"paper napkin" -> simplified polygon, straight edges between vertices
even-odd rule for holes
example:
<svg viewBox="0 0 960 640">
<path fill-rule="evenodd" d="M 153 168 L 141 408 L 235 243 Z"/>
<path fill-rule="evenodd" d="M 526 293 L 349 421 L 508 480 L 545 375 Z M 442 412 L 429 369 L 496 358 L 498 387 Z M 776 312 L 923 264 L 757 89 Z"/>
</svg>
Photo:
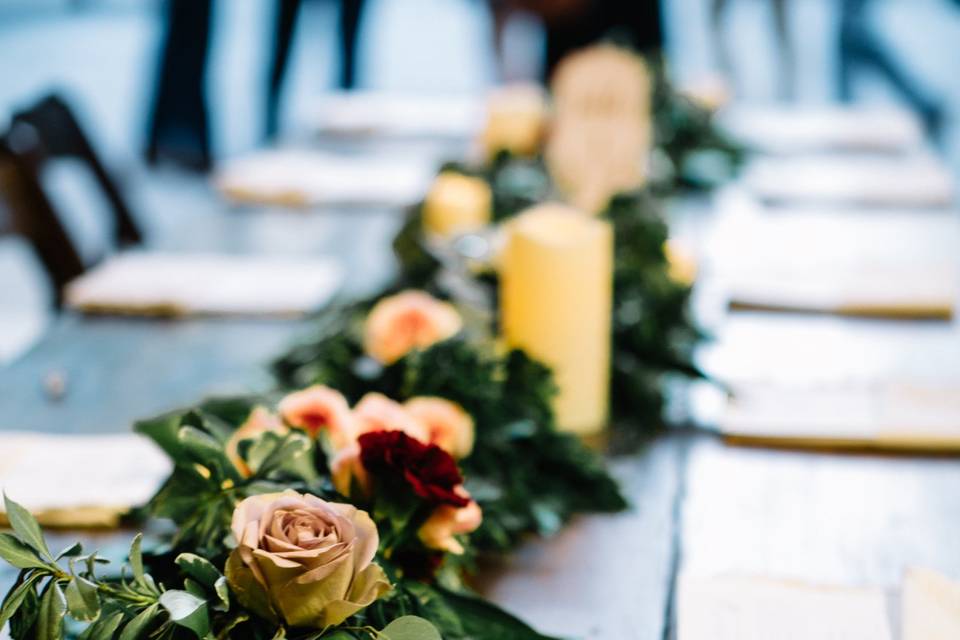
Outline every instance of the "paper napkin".
<svg viewBox="0 0 960 640">
<path fill-rule="evenodd" d="M 341 277 L 341 267 L 330 259 L 259 256 L 127 252 L 116 256 L 70 283 L 65 292 L 66 304 L 72 308 L 91 313 L 112 313 L 145 315 L 299 315 L 319 309 L 337 290 Z"/>
<path fill-rule="evenodd" d="M 53 435 L 19 432 L 0 432 L 0 490 L 29 509 L 45 526 L 76 527 L 114 527 L 123 513 L 148 501 L 172 470 L 170 460 L 152 443 L 139 435 Z M 0 521 L 6 520 L 0 503 Z"/>
</svg>

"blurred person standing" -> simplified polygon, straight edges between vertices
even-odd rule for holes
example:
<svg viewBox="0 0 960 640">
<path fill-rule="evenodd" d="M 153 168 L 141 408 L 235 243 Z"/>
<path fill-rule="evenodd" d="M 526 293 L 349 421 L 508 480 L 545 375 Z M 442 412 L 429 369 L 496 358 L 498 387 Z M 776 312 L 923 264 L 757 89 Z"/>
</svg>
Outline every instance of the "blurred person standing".
<svg viewBox="0 0 960 640">
<path fill-rule="evenodd" d="M 940 139 L 944 116 L 943 110 L 938 101 L 919 87 L 897 62 L 886 48 L 869 23 L 868 11 L 871 0 L 841 0 L 839 39 L 839 59 L 837 81 L 837 97 L 843 102 L 851 102 L 853 98 L 853 79 L 857 69 L 872 69 L 885 78 L 919 116 L 922 120 L 929 136 L 935 139 Z"/>
<path fill-rule="evenodd" d="M 149 119 L 146 159 L 150 165 L 166 160 L 185 169 L 206 172 L 212 167 L 212 158 L 208 110 L 206 98 L 206 82 L 213 14 L 213 0 L 165 0 L 166 25 Z M 296 22 L 302 0 L 277 0 L 273 31 L 273 41 L 266 87 L 266 113 L 264 130 L 267 137 L 272 138 L 278 132 L 282 87 L 287 70 Z M 356 85 L 356 55 L 358 35 L 364 0 L 340 0 L 341 10 L 339 28 L 340 61 L 339 86 L 349 90 Z"/>
<path fill-rule="evenodd" d="M 490 0 L 494 19 L 494 37 L 498 54 L 502 56 L 502 32 L 511 13 L 515 11 L 524 11 L 538 17 L 545 26 L 546 54 L 543 76 L 548 79 L 559 61 L 569 53 L 587 46 L 605 38 L 610 38 L 646 54 L 658 54 L 664 45 L 664 34 L 659 0 Z"/>
<path fill-rule="evenodd" d="M 795 99 L 796 73 L 795 56 L 789 26 L 787 0 L 769 0 L 774 31 L 774 36 L 779 58 L 779 66 L 776 85 L 777 96 L 782 101 L 788 102 Z M 724 32 L 724 18 L 730 6 L 730 0 L 711 0 L 710 21 L 712 46 L 721 72 L 731 87 L 737 88 L 736 74 Z"/>
<path fill-rule="evenodd" d="M 189 170 L 206 171 L 211 168 L 211 157 L 208 116 L 205 88 L 212 13 L 212 0 L 166 0 L 166 30 L 161 50 L 155 91 L 149 118 L 146 158 L 150 165 L 165 159 Z"/>
<path fill-rule="evenodd" d="M 279 118 L 282 90 L 288 67 L 290 49 L 302 0 L 280 0 L 277 11 L 267 91 L 265 137 L 269 139 L 275 137 L 279 130 Z M 365 0 L 340 0 L 339 35 L 340 62 L 338 84 L 341 90 L 353 90 L 356 85 L 356 59 L 358 47 L 358 37 Z"/>
</svg>

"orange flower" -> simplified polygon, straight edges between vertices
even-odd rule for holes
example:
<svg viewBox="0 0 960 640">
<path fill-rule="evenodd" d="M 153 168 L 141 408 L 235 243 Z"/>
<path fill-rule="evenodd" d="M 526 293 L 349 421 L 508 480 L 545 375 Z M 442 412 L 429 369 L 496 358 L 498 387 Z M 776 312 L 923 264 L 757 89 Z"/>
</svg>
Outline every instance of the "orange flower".
<svg viewBox="0 0 960 640">
<path fill-rule="evenodd" d="M 257 406 L 251 412 L 246 420 L 231 436 L 224 447 L 227 456 L 244 478 L 252 475 L 253 471 L 239 453 L 239 444 L 242 440 L 255 438 L 266 432 L 274 432 L 281 435 L 287 433 L 287 428 L 278 417 L 262 406 Z"/>
<path fill-rule="evenodd" d="M 482 524 L 482 511 L 476 501 L 471 500 L 466 506 L 458 507 L 445 504 L 438 506 L 418 531 L 418 537 L 427 548 L 445 551 L 458 555 L 464 552 L 462 544 L 456 539 L 456 535 L 472 533 Z M 455 489 L 459 495 L 469 498 L 469 494 L 460 486 Z"/>
<path fill-rule="evenodd" d="M 355 438 L 353 417 L 345 398 L 338 391 L 322 385 L 315 385 L 306 389 L 288 394 L 279 402 L 279 412 L 284 421 L 292 427 L 306 431 L 312 437 L 316 437 L 322 431 L 326 431 L 335 449 L 339 449 L 349 444 Z"/>
<path fill-rule="evenodd" d="M 356 421 L 356 436 L 375 431 L 401 431 L 426 444 L 430 438 L 427 429 L 421 420 L 410 413 L 404 406 L 380 393 L 373 392 L 364 395 L 354 409 L 354 414 Z"/>
<path fill-rule="evenodd" d="M 422 291 L 410 290 L 381 299 L 370 312 L 364 328 L 364 348 L 370 356 L 384 364 L 391 364 L 416 349 L 425 349 L 458 333 L 462 327 L 461 317 L 452 305 L 441 301 Z"/>
<path fill-rule="evenodd" d="M 360 446 L 357 442 L 353 442 L 339 451 L 330 462 L 331 478 L 334 486 L 339 493 L 346 497 L 351 497 L 353 487 L 357 485 L 365 496 L 369 496 L 372 491 L 370 478 L 361 460 L 361 451 Z"/>
<path fill-rule="evenodd" d="M 473 449 L 475 430 L 473 418 L 458 404 L 444 398 L 423 396 L 409 399 L 404 405 L 408 412 L 421 421 L 426 427 L 429 443 L 438 445 L 454 457 L 460 459 L 467 457 Z"/>
</svg>

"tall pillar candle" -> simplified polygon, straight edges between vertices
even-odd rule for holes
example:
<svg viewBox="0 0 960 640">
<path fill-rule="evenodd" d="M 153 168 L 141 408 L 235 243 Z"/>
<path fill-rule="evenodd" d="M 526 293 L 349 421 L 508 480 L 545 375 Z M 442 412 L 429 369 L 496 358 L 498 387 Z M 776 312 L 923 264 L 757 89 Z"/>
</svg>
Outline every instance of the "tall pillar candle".
<svg viewBox="0 0 960 640">
<path fill-rule="evenodd" d="M 559 428 L 583 434 L 595 433 L 605 428 L 608 411 L 613 263 L 613 231 L 608 223 L 561 204 L 543 204 L 522 213 L 508 224 L 506 244 L 501 258 L 501 326 L 507 346 L 521 349 L 552 368 L 559 391 L 554 403 Z"/>
</svg>

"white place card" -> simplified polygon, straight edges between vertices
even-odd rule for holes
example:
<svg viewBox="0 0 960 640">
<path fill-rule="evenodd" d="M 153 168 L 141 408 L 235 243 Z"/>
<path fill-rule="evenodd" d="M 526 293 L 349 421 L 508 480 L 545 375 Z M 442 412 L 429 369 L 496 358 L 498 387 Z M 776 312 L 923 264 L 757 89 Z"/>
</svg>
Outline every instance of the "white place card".
<svg viewBox="0 0 960 640">
<path fill-rule="evenodd" d="M 340 266 L 330 258 L 129 252 L 119 254 L 70 283 L 64 292 L 68 307 L 90 313 L 179 316 L 186 315 L 296 316 L 315 311 L 324 305 L 337 291 L 342 275 Z"/>
<path fill-rule="evenodd" d="M 239 203 L 304 207 L 324 205 L 340 205 L 402 207 L 416 203 L 427 191 L 435 172 L 434 163 L 427 158 L 416 159 L 337 155 L 325 152 L 295 149 L 282 149 L 256 152 L 227 162 L 215 174 L 214 183 L 227 199 Z"/>
</svg>

